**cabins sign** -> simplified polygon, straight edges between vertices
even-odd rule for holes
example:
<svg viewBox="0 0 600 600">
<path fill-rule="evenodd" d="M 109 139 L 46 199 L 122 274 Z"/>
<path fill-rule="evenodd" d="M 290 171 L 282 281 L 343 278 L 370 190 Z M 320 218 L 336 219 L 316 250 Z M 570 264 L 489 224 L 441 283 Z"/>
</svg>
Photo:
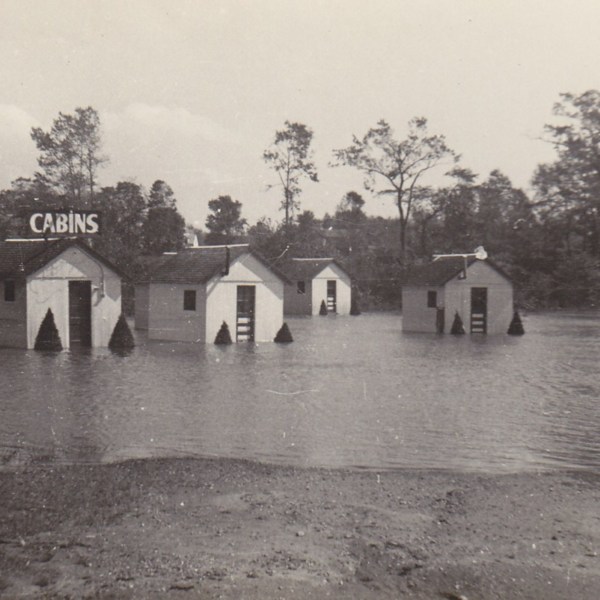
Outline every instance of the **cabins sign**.
<svg viewBox="0 0 600 600">
<path fill-rule="evenodd" d="M 101 216 L 99 212 L 95 211 L 67 210 L 44 210 L 34 212 L 29 215 L 29 228 L 31 233 L 36 237 L 61 236 L 88 236 L 98 235 L 101 231 Z"/>
</svg>

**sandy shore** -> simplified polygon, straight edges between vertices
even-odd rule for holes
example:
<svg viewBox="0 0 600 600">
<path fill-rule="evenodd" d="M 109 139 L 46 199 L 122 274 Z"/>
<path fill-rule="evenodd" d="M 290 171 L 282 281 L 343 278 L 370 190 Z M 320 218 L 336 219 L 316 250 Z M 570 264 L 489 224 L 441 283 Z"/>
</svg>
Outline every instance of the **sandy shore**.
<svg viewBox="0 0 600 600">
<path fill-rule="evenodd" d="M 496 476 L 418 471 L 378 473 L 280 467 L 227 460 L 163 459 L 98 466 L 47 467 L 31 466 L 0 474 L 0 598 L 100 598 L 353 599 L 496 599 L 597 600 L 600 588 L 600 475 L 571 472 Z"/>
</svg>

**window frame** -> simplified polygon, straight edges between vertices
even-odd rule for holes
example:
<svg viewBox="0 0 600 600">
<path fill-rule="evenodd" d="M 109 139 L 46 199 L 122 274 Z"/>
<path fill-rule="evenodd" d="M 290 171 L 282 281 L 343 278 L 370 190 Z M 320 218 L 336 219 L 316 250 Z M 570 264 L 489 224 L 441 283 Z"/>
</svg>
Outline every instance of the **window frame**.
<svg viewBox="0 0 600 600">
<path fill-rule="evenodd" d="M 437 290 L 428 290 L 427 293 L 427 307 L 430 308 L 437 308 Z"/>
<path fill-rule="evenodd" d="M 16 301 L 16 287 L 14 279 L 6 279 L 3 283 L 3 296 L 4 302 L 8 302 L 11 303 Z"/>
<path fill-rule="evenodd" d="M 183 310 L 187 312 L 195 312 L 197 309 L 197 291 L 194 289 L 185 289 L 183 296 Z"/>
</svg>

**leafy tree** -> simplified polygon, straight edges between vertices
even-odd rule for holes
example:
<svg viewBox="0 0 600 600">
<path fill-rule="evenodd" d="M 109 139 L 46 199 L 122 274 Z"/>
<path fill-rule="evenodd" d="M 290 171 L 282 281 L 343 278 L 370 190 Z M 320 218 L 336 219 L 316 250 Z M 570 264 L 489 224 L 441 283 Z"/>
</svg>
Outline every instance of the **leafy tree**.
<svg viewBox="0 0 600 600">
<path fill-rule="evenodd" d="M 176 200 L 172 188 L 162 180 L 157 180 L 152 184 L 148 200 L 148 209 L 142 229 L 144 251 L 149 254 L 159 255 L 167 251 L 176 251 L 182 249 L 185 245 L 185 221 L 178 211 L 176 205 Z"/>
<path fill-rule="evenodd" d="M 365 220 L 366 216 L 363 210 L 365 203 L 365 201 L 361 195 L 354 191 L 350 191 L 344 195 L 342 199 L 336 208 L 336 212 L 334 217 L 336 222 L 346 225 L 356 225 Z"/>
<path fill-rule="evenodd" d="M 278 227 L 272 223 L 270 219 L 263 217 L 254 225 L 248 228 L 248 239 L 252 247 L 258 251 L 265 257 L 270 260 L 275 261 L 282 260 L 288 257 L 290 247 L 290 243 L 288 237 L 285 233 L 283 227 Z"/>
<path fill-rule="evenodd" d="M 304 124 L 285 121 L 285 128 L 276 132 L 274 141 L 268 150 L 264 150 L 263 157 L 266 163 L 277 173 L 283 192 L 283 199 L 281 203 L 281 208 L 285 213 L 285 225 L 288 229 L 295 211 L 299 209 L 299 202 L 297 198 L 301 191 L 300 182 L 304 177 L 317 183 L 318 179 L 317 169 L 312 161 L 312 154 L 311 145 L 313 137 L 313 131 Z"/>
<path fill-rule="evenodd" d="M 306 210 L 298 215 L 296 223 L 287 228 L 285 232 L 285 237 L 290 243 L 291 255 L 295 257 L 315 257 L 322 256 L 327 253 L 327 243 L 321 223 L 310 210 Z"/>
<path fill-rule="evenodd" d="M 33 179 L 21 177 L 13 181 L 10 189 L 0 191 L 0 240 L 12 236 L 27 236 L 29 232 L 28 216 L 30 211 L 42 208 L 58 208 L 65 203 L 63 198 L 55 194 L 46 184 L 43 180 L 37 177 Z"/>
<path fill-rule="evenodd" d="M 581 250 L 597 257 L 600 253 L 600 91 L 590 90 L 578 96 L 569 93 L 561 94 L 561 101 L 555 104 L 553 111 L 560 123 L 546 125 L 545 130 L 557 153 L 557 159 L 554 163 L 540 165 L 534 174 L 533 182 L 537 190 L 538 207 L 545 219 L 555 219 L 561 223 L 561 242 L 567 252 Z"/>
<path fill-rule="evenodd" d="M 178 211 L 176 207 L 154 207 L 149 209 L 142 227 L 143 245 L 144 251 L 149 254 L 158 255 L 170 251 L 177 251 L 181 249 L 185 246 L 185 221 Z"/>
<path fill-rule="evenodd" d="M 63 194 L 72 207 L 88 207 L 94 197 L 96 184 L 96 174 L 98 167 L 108 160 L 101 155 L 100 119 L 97 112 L 91 107 L 76 108 L 74 114 L 60 113 L 49 131 L 45 131 L 40 128 L 32 128 L 31 136 L 40 152 L 38 163 L 44 172 L 39 175 L 53 188 Z"/>
<path fill-rule="evenodd" d="M 392 195 L 399 212 L 399 236 L 400 258 L 404 263 L 406 253 L 407 229 L 422 177 L 446 158 L 457 160 L 455 153 L 447 146 L 444 136 L 428 134 L 426 118 L 413 118 L 409 123 L 408 137 L 400 141 L 395 138 L 393 130 L 385 120 L 381 120 L 360 139 L 353 135 L 353 143 L 346 148 L 333 151 L 337 161 L 334 166 L 344 165 L 354 167 L 365 174 L 364 184 L 366 189 L 378 194 Z"/>
<path fill-rule="evenodd" d="M 226 195 L 209 201 L 208 205 L 212 213 L 207 218 L 206 225 L 210 233 L 205 237 L 209 243 L 223 243 L 225 244 L 234 242 L 236 238 L 242 235 L 247 224 L 246 219 L 241 218 L 242 203 L 232 200 L 230 196 Z"/>
<path fill-rule="evenodd" d="M 475 245 L 479 245 L 478 237 L 479 233 L 475 221 L 478 203 L 477 190 L 475 183 L 476 175 L 468 169 L 458 169 L 451 170 L 449 174 L 455 182 L 452 187 L 439 190 L 436 195 L 434 206 L 439 209 L 438 218 L 441 222 L 443 236 L 438 237 L 436 248 L 440 251 L 449 252 L 464 251 L 462 252 L 472 251 Z"/>
<path fill-rule="evenodd" d="M 354 191 L 348 191 L 343 197 L 339 205 L 338 206 L 338 210 L 343 211 L 361 211 L 365 205 L 365 201 L 363 197 L 358 193 Z"/>
<path fill-rule="evenodd" d="M 130 182 L 120 182 L 114 187 L 104 187 L 96 197 L 94 207 L 102 212 L 102 235 L 95 238 L 95 246 L 118 266 L 124 270 L 130 272 L 134 270 L 143 249 L 143 228 L 145 217 L 146 203 L 141 185 Z"/>
<path fill-rule="evenodd" d="M 477 190 L 479 201 L 476 224 L 478 234 L 477 245 L 483 245 L 496 260 L 511 265 L 514 276 L 516 266 L 524 267 L 528 271 L 538 269 L 544 262 L 544 250 L 539 247 L 539 224 L 535 216 L 532 203 L 523 191 L 514 187 L 509 178 L 498 170 L 493 170 L 485 182 L 479 185 Z M 539 261 L 537 267 L 534 261 Z"/>
<path fill-rule="evenodd" d="M 151 209 L 156 207 L 165 208 L 176 208 L 176 200 L 172 188 L 162 180 L 156 180 L 151 187 L 148 200 L 148 208 Z"/>
</svg>

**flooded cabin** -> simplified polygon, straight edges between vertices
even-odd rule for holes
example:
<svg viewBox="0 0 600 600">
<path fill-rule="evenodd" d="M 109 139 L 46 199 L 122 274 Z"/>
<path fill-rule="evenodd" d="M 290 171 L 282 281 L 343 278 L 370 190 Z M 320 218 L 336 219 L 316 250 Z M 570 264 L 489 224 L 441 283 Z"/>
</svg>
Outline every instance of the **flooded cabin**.
<svg viewBox="0 0 600 600">
<path fill-rule="evenodd" d="M 0 243 L 0 346 L 33 349 L 42 322 L 47 312 L 51 310 L 63 347 L 68 348 L 75 346 L 100 347 L 107 346 L 121 311 L 121 276 L 115 267 L 81 240 L 69 239 L 44 240 L 40 239 L 8 240 Z"/>
<path fill-rule="evenodd" d="M 350 314 L 351 304 L 351 277 L 341 264 L 332 258 L 294 258 L 282 265 L 282 269 L 290 281 L 285 287 L 284 300 L 284 313 L 291 315 L 318 315 L 323 301 L 329 313 L 344 315 Z"/>
<path fill-rule="evenodd" d="M 273 340 L 283 323 L 283 303 L 285 276 L 245 244 L 226 246 L 203 246 L 188 248 L 176 253 L 166 253 L 155 261 L 146 280 L 135 286 L 135 329 L 148 330 L 148 339 L 161 340 L 213 343 L 223 322 L 227 323 L 233 341 L 242 342 L 248 341 L 264 342 Z"/>
<path fill-rule="evenodd" d="M 413 269 L 402 289 L 402 313 L 403 331 L 412 332 L 449 333 L 457 313 L 460 318 L 467 333 L 497 334 L 507 333 L 513 314 L 513 285 L 508 275 L 500 268 L 487 258 L 479 258 L 473 255 L 452 255 L 440 256 L 430 263 Z"/>
</svg>

